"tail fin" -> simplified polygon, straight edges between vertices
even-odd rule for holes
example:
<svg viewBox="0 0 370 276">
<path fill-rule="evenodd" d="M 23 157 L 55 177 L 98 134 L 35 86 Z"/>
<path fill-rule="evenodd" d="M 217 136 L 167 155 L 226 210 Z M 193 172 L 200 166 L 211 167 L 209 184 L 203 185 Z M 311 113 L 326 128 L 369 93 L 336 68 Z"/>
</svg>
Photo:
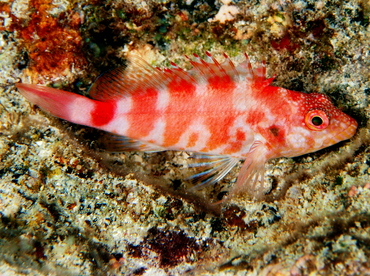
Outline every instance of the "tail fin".
<svg viewBox="0 0 370 276">
<path fill-rule="evenodd" d="M 95 101 L 77 94 L 65 91 L 39 85 L 18 83 L 16 86 L 22 95 L 32 103 L 38 106 L 45 111 L 53 115 L 71 122 L 84 125 L 91 126 L 90 114 L 91 110 L 94 110 L 95 105 Z"/>
</svg>

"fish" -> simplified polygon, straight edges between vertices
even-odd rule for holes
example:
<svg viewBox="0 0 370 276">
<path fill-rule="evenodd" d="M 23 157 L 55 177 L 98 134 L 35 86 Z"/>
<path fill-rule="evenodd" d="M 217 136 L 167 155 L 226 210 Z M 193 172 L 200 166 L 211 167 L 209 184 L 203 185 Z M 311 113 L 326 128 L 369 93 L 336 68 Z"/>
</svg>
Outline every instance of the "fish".
<svg viewBox="0 0 370 276">
<path fill-rule="evenodd" d="M 129 66 L 116 68 L 100 76 L 89 90 L 89 97 L 41 85 L 21 83 L 15 84 L 20 93 L 31 102 L 50 114 L 73 123 L 90 127 L 105 131 L 104 148 L 109 151 L 141 151 L 154 152 L 172 150 L 191 152 L 195 161 L 192 166 L 203 170 L 188 177 L 198 182 L 197 188 L 214 184 L 223 179 L 240 160 L 244 160 L 235 184 L 231 189 L 228 198 L 241 191 L 247 191 L 254 199 L 262 199 L 266 192 L 264 184 L 265 163 L 270 159 L 282 157 L 294 157 L 317 151 L 351 138 L 356 132 L 357 121 L 336 107 L 326 94 L 299 92 L 271 85 L 275 77 L 266 78 L 266 65 L 263 61 L 253 68 L 247 54 L 244 61 L 236 66 L 227 54 L 223 54 L 224 62 L 219 62 L 207 51 L 205 60 L 196 54 L 190 58 L 186 56 L 192 66 L 191 70 L 185 70 L 172 62 L 169 68 L 154 67 L 139 57 L 130 60 Z"/>
</svg>

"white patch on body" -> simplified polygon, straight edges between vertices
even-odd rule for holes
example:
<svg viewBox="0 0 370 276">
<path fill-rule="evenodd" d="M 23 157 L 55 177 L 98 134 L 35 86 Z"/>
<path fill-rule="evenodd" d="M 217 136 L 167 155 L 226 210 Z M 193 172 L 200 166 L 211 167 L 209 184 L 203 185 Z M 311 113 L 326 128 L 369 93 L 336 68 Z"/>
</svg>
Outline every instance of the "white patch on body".
<svg viewBox="0 0 370 276">
<path fill-rule="evenodd" d="M 253 94 L 251 90 L 252 89 L 249 85 L 248 82 L 240 82 L 234 90 L 232 95 L 233 99 L 233 107 L 238 111 L 243 112 L 247 112 L 254 108 L 255 107 L 260 105 L 261 103 L 255 100 L 253 96 Z"/>
<path fill-rule="evenodd" d="M 90 115 L 91 113 L 95 108 L 95 104 L 93 100 L 87 98 L 81 97 L 76 97 L 70 104 L 68 107 L 69 112 L 66 113 L 69 114 L 69 118 L 64 118 L 67 120 L 77 124 L 85 125 L 94 127 L 92 124 L 92 120 Z"/>
<path fill-rule="evenodd" d="M 162 90 L 158 91 L 158 96 L 156 105 L 156 109 L 159 111 L 161 111 L 165 110 L 168 106 L 170 99 L 170 95 L 167 89 L 160 89 Z"/>
<path fill-rule="evenodd" d="M 153 141 L 158 145 L 162 145 L 163 143 L 165 130 L 166 126 L 166 122 L 164 118 L 160 118 L 155 122 L 154 127 L 146 137 L 142 138 L 143 141 Z"/>
<path fill-rule="evenodd" d="M 104 126 L 104 130 L 110 132 L 120 135 L 126 135 L 129 127 L 129 123 L 127 119 L 126 114 L 130 112 L 132 107 L 132 99 L 129 97 L 125 97 L 121 99 L 119 99 L 116 103 L 116 111 L 113 118 L 108 124 Z"/>
<path fill-rule="evenodd" d="M 119 117 L 130 112 L 132 108 L 132 98 L 130 97 L 124 97 L 120 99 L 116 102 L 116 109 L 115 116 Z"/>
<path fill-rule="evenodd" d="M 209 90 L 208 90 L 206 85 L 202 84 L 201 85 L 197 85 L 195 91 L 195 97 L 200 100 L 198 101 L 200 102 L 207 97 L 207 94 L 210 93 Z"/>
</svg>

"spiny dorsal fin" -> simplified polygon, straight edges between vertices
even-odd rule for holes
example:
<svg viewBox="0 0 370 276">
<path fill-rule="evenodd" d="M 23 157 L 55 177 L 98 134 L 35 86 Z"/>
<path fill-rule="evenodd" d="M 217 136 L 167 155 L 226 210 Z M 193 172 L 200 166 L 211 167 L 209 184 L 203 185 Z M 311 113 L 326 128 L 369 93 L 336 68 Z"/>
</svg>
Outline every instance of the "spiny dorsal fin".
<svg viewBox="0 0 370 276">
<path fill-rule="evenodd" d="M 206 53 L 209 61 L 207 62 L 199 57 L 197 54 L 193 54 L 196 60 L 196 61 L 192 60 L 187 55 L 186 57 L 193 66 L 194 68 L 188 71 L 190 74 L 199 81 L 208 81 L 208 79 L 215 76 L 222 77 L 230 77 L 234 80 L 233 76 L 239 77 L 237 72 L 235 69 L 232 73 L 228 72 L 230 68 L 236 69 L 231 61 L 231 67 L 227 68 L 226 64 L 221 64 L 215 59 L 207 51 Z"/>
<path fill-rule="evenodd" d="M 260 82 L 265 80 L 266 76 L 266 65 L 264 61 L 257 66 L 257 67 L 253 69 L 252 64 L 251 66 L 250 60 L 247 54 L 245 52 L 244 56 L 245 55 L 246 60 L 240 63 L 236 68 L 241 77 L 241 78 L 245 78 L 251 81 L 253 81 Z"/>
<path fill-rule="evenodd" d="M 220 77 L 227 76 L 236 82 L 245 80 L 246 79 L 252 82 L 263 82 L 266 78 L 266 66 L 265 62 L 263 62 L 253 69 L 247 54 L 245 54 L 246 60 L 236 66 L 234 64 L 227 54 L 223 53 L 225 60 L 224 62 L 220 63 L 208 52 L 206 52 L 207 57 L 208 61 L 201 59 L 198 55 L 194 54 L 196 61 L 191 60 L 190 58 L 186 56 L 190 61 L 194 68 L 188 72 L 191 74 L 199 77 L 199 72 L 203 79 L 207 80 L 211 77 L 216 75 Z"/>
</svg>

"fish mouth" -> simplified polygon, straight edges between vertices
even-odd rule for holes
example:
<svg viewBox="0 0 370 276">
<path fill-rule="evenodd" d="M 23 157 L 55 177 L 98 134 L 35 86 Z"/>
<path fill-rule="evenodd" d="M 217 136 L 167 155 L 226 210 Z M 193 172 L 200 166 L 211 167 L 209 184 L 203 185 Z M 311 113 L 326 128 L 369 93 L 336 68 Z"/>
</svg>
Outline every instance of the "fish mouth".
<svg viewBox="0 0 370 276">
<path fill-rule="evenodd" d="M 350 124 L 342 131 L 333 136 L 330 140 L 335 144 L 342 141 L 347 140 L 353 137 L 356 132 L 358 125 L 356 121 L 352 119 Z"/>
</svg>

